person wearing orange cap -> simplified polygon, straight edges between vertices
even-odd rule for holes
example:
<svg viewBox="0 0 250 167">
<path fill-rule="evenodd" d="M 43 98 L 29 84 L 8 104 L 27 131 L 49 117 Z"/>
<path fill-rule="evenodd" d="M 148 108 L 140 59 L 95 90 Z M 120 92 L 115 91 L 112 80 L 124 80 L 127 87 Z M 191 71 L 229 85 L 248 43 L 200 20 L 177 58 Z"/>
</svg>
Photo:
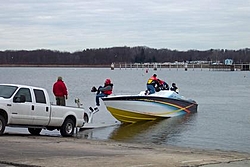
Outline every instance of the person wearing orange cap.
<svg viewBox="0 0 250 167">
<path fill-rule="evenodd" d="M 112 84 L 110 79 L 108 78 L 107 78 L 104 83 L 104 86 L 101 86 L 97 89 L 94 87 L 93 86 L 91 92 L 96 92 L 97 90 L 96 97 L 96 106 L 100 106 L 100 103 L 99 98 L 103 97 L 107 97 L 107 96 L 112 94 L 113 86 L 113 84 Z"/>
</svg>

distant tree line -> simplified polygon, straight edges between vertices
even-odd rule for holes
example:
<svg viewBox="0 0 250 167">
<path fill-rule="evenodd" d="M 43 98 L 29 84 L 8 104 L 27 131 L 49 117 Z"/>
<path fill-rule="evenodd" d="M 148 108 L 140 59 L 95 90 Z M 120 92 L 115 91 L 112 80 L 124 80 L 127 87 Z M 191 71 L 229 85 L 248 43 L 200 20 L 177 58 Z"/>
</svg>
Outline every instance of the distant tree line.
<svg viewBox="0 0 250 167">
<path fill-rule="evenodd" d="M 137 46 L 139 47 L 127 47 L 125 46 L 123 47 L 102 48 L 96 49 L 87 49 L 80 51 L 72 52 L 63 52 L 43 49 L 27 51 L 28 50 L 18 50 L 16 51 L 12 50 L 0 51 L 0 65 L 6 65 L 10 64 L 17 65 L 109 65 L 112 63 L 150 63 L 155 62 L 159 63 L 168 62 L 172 62 L 179 61 L 177 62 L 195 61 L 224 62 L 225 59 L 233 59 L 234 63 L 250 63 L 250 49 L 248 48 L 238 50 L 216 49 L 212 49 L 204 51 L 194 50 L 182 51 L 166 49 L 157 49 L 145 47 Z"/>
</svg>

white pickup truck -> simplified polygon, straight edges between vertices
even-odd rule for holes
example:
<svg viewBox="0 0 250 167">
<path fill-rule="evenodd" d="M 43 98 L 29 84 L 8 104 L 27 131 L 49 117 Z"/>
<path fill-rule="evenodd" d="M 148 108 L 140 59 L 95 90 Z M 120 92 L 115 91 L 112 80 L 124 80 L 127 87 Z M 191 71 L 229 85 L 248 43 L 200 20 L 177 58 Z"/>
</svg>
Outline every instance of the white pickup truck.
<svg viewBox="0 0 250 167">
<path fill-rule="evenodd" d="M 29 132 L 33 135 L 39 135 L 42 129 L 53 130 L 55 129 L 60 130 L 61 135 L 66 137 L 73 136 L 75 127 L 82 127 L 89 119 L 89 113 L 86 113 L 83 108 L 63 106 L 59 106 L 51 104 L 48 93 L 45 89 L 31 86 L 12 84 L 0 84 L 0 136 L 4 133 L 6 126 L 10 126 L 27 127 Z"/>
</svg>

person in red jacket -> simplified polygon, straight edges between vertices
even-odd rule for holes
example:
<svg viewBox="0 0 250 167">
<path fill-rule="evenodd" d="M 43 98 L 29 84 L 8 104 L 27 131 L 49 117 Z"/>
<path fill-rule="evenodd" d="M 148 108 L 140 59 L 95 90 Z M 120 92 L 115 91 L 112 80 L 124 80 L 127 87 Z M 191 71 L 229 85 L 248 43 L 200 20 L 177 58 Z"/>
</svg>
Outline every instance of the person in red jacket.
<svg viewBox="0 0 250 167">
<path fill-rule="evenodd" d="M 169 90 L 169 86 L 164 80 L 158 79 L 158 82 L 159 84 L 157 88 L 155 88 L 157 92 L 158 91 L 165 90 Z"/>
<path fill-rule="evenodd" d="M 107 96 L 112 94 L 113 86 L 113 84 L 112 84 L 110 79 L 108 78 L 107 78 L 104 83 L 104 86 L 99 86 L 99 88 L 97 89 L 94 87 L 93 86 L 91 92 L 96 92 L 97 90 L 96 97 L 96 106 L 100 106 L 100 103 L 99 98 L 103 97 L 107 97 Z"/>
<path fill-rule="evenodd" d="M 58 105 L 65 106 L 66 104 L 65 99 L 69 98 L 68 97 L 67 87 L 66 86 L 64 82 L 63 81 L 61 76 L 59 76 L 57 80 L 58 81 L 54 83 L 53 88 L 53 92 L 56 98 L 56 104 Z"/>
<path fill-rule="evenodd" d="M 149 94 L 152 94 L 156 92 L 155 88 L 159 85 L 158 79 L 156 74 L 155 74 L 149 78 L 147 82 L 147 92 L 149 92 Z"/>
</svg>

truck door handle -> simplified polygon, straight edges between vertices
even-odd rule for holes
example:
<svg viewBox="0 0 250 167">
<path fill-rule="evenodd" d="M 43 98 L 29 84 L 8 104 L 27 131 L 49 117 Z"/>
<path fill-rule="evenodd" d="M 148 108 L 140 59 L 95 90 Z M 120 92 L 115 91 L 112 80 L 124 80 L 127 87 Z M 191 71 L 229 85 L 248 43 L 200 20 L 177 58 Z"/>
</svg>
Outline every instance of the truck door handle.
<svg viewBox="0 0 250 167">
<path fill-rule="evenodd" d="M 31 108 L 31 110 L 34 110 L 34 105 L 32 105 Z"/>
<path fill-rule="evenodd" d="M 46 107 L 46 112 L 50 111 L 49 110 L 49 107 Z"/>
</svg>

